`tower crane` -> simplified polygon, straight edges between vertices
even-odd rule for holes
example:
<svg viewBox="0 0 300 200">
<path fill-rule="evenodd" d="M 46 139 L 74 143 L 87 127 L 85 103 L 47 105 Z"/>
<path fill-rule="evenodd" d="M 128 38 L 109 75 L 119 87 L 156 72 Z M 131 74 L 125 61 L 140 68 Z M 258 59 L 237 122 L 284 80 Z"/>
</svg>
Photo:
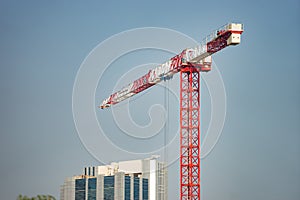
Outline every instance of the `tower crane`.
<svg viewBox="0 0 300 200">
<path fill-rule="evenodd" d="M 106 99 L 102 103 L 99 107 L 102 109 L 109 107 L 133 96 L 157 84 L 163 80 L 167 80 L 173 77 L 173 75 L 179 72 L 180 74 L 180 200 L 200 200 L 200 100 L 200 72 L 209 72 L 211 69 L 211 64 L 212 62 L 211 55 L 223 49 L 228 46 L 240 44 L 241 39 L 241 35 L 243 32 L 243 24 L 237 23 L 229 23 L 209 34 L 200 44 L 200 45 L 193 48 L 188 48 L 184 50 L 164 63 L 151 70 L 146 74 L 111 95 Z"/>
</svg>

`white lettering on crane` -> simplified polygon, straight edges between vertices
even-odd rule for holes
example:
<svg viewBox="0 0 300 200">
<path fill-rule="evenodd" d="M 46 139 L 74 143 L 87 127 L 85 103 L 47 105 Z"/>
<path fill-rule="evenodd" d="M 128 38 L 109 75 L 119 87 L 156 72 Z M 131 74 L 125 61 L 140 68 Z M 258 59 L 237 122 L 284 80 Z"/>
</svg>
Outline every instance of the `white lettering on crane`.
<svg viewBox="0 0 300 200">
<path fill-rule="evenodd" d="M 149 74 L 150 72 L 150 74 L 148 82 L 150 83 L 154 83 L 154 80 L 156 75 L 155 74 L 155 70 L 150 70 Z"/>
<path fill-rule="evenodd" d="M 194 48 L 192 48 L 186 49 L 186 53 L 185 56 L 187 61 L 190 61 L 201 55 L 206 52 L 206 45 L 202 45 L 198 46 Z"/>
<path fill-rule="evenodd" d="M 158 66 L 154 69 L 149 71 L 149 77 L 148 82 L 154 84 L 160 82 L 163 78 L 167 78 L 171 76 L 175 73 L 176 73 L 177 68 L 180 66 L 182 61 L 183 55 L 182 53 L 174 57 L 170 60 Z"/>
<path fill-rule="evenodd" d="M 112 96 L 113 100 L 117 102 L 118 102 L 124 99 L 124 97 L 130 96 L 132 92 L 133 83 L 130 83 L 130 84 L 123 88 L 118 92 L 117 92 L 113 95 Z"/>
</svg>

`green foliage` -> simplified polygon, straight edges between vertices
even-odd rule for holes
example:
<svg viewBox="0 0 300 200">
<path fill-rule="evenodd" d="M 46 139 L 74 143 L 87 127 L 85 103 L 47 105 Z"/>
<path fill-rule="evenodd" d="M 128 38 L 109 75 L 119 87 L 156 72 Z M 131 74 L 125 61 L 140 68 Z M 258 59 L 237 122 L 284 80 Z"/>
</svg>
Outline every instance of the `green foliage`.
<svg viewBox="0 0 300 200">
<path fill-rule="evenodd" d="M 26 195 L 24 196 L 20 194 L 17 198 L 17 200 L 56 200 L 55 197 L 54 197 L 50 195 L 37 195 L 37 197 L 31 197 L 31 198 L 26 196 Z"/>
</svg>

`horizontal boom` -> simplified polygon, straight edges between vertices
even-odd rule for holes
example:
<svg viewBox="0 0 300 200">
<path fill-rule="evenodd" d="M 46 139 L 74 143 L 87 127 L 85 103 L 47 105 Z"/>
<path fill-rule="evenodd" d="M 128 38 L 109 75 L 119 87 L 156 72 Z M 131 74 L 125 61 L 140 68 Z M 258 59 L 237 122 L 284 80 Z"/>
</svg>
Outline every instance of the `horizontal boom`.
<svg viewBox="0 0 300 200">
<path fill-rule="evenodd" d="M 172 78 L 174 74 L 180 71 L 186 67 L 186 66 L 191 65 L 197 68 L 201 71 L 206 72 L 211 70 L 211 55 L 230 45 L 236 45 L 240 43 L 240 38 L 243 31 L 243 25 L 235 23 L 230 23 L 226 25 L 215 31 L 204 39 L 198 47 L 192 48 L 188 48 L 184 50 L 179 54 L 171 58 L 171 59 L 164 63 L 151 70 L 146 74 L 133 82 L 129 84 L 125 87 L 111 95 L 106 99 L 105 99 L 99 107 L 102 109 L 118 103 L 136 94 L 141 92 L 163 80 L 167 80 Z"/>
</svg>

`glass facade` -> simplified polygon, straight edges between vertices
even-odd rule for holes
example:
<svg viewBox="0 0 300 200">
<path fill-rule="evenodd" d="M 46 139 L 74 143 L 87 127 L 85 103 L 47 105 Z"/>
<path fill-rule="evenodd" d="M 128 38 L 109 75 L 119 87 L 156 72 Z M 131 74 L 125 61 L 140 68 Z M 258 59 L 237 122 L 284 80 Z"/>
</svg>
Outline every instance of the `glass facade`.
<svg viewBox="0 0 300 200">
<path fill-rule="evenodd" d="M 140 178 L 138 177 L 134 177 L 134 200 L 139 200 L 139 182 Z"/>
<path fill-rule="evenodd" d="M 126 176 L 124 177 L 125 179 L 125 184 L 124 185 L 125 189 L 124 187 L 125 193 L 125 200 L 130 200 L 130 181 L 131 183 L 130 178 L 131 180 L 130 176 Z"/>
<path fill-rule="evenodd" d="M 85 187 L 86 189 L 86 179 L 76 179 L 75 182 L 75 200 L 81 200 L 85 199 L 86 192 Z"/>
<path fill-rule="evenodd" d="M 97 180 L 97 178 L 89 178 L 87 179 L 76 179 L 75 182 L 75 200 L 84 200 L 87 193 L 87 196 L 88 200 L 96 200 Z M 133 194 L 134 200 L 139 200 L 140 190 L 140 179 L 142 182 L 142 195 L 143 200 L 148 200 L 148 179 L 143 178 L 143 179 L 138 178 L 140 177 L 134 177 L 133 180 Z M 115 195 L 114 194 L 115 180 L 114 176 L 104 176 L 104 186 L 103 190 L 104 194 L 104 200 L 113 200 Z M 127 175 L 125 176 L 124 177 L 124 200 L 130 200 L 131 194 L 131 177 Z M 86 184 L 88 184 L 87 187 L 87 192 L 86 189 Z"/>
<path fill-rule="evenodd" d="M 105 176 L 104 179 L 104 200 L 113 200 L 114 198 L 114 176 Z"/>
<path fill-rule="evenodd" d="M 143 178 L 143 184 L 142 182 L 143 192 L 143 200 L 148 200 L 148 179 Z"/>
<path fill-rule="evenodd" d="M 95 178 L 91 178 L 89 179 L 88 180 L 88 200 L 96 200 L 96 189 L 97 179 Z"/>
</svg>

